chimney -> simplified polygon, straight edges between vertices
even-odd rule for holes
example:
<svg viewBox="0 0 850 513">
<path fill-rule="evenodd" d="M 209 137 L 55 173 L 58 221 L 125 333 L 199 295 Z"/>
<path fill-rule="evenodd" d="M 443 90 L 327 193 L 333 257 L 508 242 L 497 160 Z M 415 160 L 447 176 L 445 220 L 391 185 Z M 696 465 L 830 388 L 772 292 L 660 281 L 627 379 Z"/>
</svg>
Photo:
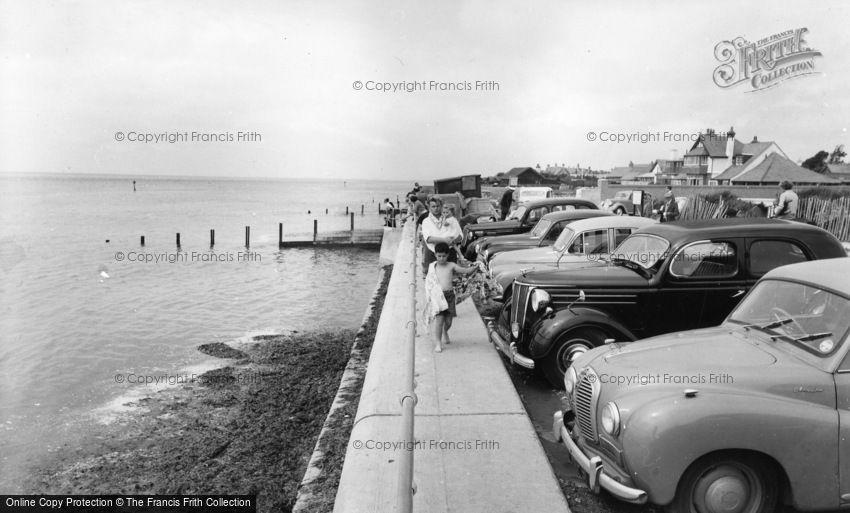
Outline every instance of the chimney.
<svg viewBox="0 0 850 513">
<path fill-rule="evenodd" d="M 751 144 L 753 143 L 757 143 L 759 142 L 757 138 L 757 136 L 754 136 L 753 140 L 752 140 Z"/>
<path fill-rule="evenodd" d="M 734 157 L 735 135 L 734 128 L 730 126 L 730 130 L 727 132 L 726 151 L 726 156 L 729 161 L 728 164 L 729 166 L 734 165 Z"/>
</svg>

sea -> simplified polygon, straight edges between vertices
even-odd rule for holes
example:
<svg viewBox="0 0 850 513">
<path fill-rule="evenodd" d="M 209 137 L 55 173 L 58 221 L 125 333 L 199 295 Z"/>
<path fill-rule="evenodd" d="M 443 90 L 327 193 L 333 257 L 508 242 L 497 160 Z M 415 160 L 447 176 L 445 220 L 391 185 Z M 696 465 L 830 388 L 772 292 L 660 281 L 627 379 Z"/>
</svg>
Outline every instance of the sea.
<svg viewBox="0 0 850 513">
<path fill-rule="evenodd" d="M 352 211 L 355 229 L 382 228 L 384 218 L 377 213 L 382 199 L 402 197 L 413 185 L 407 181 L 185 178 L 88 175 L 0 175 L 0 494 L 17 492 L 30 467 L 44 460 L 92 423 L 107 423 L 127 402 L 200 373 L 217 363 L 195 349 L 202 344 L 218 342 L 238 345 L 256 335 L 330 328 L 359 328 L 379 276 L 379 251 L 375 248 L 278 248 L 279 222 L 286 239 L 311 239 L 315 220 L 319 233 L 350 229 Z M 215 230 L 215 246 L 210 249 L 210 230 Z M 250 246 L 245 245 L 246 227 L 250 227 Z"/>
</svg>

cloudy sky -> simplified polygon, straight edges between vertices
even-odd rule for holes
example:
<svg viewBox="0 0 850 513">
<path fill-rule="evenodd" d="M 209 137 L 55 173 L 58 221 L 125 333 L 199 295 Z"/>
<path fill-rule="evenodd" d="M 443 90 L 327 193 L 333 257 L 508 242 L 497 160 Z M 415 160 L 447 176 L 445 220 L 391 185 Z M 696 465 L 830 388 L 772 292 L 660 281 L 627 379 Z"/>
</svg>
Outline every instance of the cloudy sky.
<svg viewBox="0 0 850 513">
<path fill-rule="evenodd" d="M 430 179 L 472 173 L 490 175 L 517 166 L 563 163 L 601 169 L 684 154 L 691 143 L 672 140 L 673 134 L 691 135 L 709 126 L 723 132 L 734 125 L 739 140 L 774 140 L 795 161 L 849 142 L 850 70 L 850 2 L 630 2 L 541 2 L 443 1 L 421 2 L 364 0 L 348 2 L 88 1 L 0 2 L 0 172 L 106 173 L 110 174 L 398 179 Z M 749 82 L 722 89 L 713 80 L 716 44 L 741 37 L 752 43 L 798 28 L 807 28 L 805 44 L 823 55 L 813 59 L 815 72 L 757 92 Z M 606 140 L 621 134 L 657 134 L 657 140 L 617 143 Z M 379 91 L 382 83 L 401 83 L 401 91 Z"/>
</svg>

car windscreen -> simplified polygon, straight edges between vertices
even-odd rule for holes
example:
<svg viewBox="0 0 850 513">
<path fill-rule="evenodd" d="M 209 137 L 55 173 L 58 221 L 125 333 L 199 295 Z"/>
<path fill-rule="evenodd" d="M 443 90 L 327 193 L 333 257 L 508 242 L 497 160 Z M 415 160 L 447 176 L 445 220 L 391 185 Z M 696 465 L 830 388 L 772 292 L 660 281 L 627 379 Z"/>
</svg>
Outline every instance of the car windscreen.
<svg viewBox="0 0 850 513">
<path fill-rule="evenodd" d="M 829 372 L 829 359 L 836 353 L 847 338 L 850 330 L 850 299 L 831 292 L 802 283 L 768 278 L 759 282 L 729 316 L 728 320 L 761 330 L 771 335 L 778 344 L 783 344 L 801 358 Z"/>
<path fill-rule="evenodd" d="M 576 233 L 569 227 L 565 227 L 554 244 L 553 249 L 558 252 L 563 252 L 570 242 Z"/>
<path fill-rule="evenodd" d="M 534 227 L 530 234 L 531 238 L 538 239 L 542 238 L 548 231 L 552 223 L 550 219 L 541 219 Z"/>
<path fill-rule="evenodd" d="M 665 257 L 670 245 L 666 239 L 658 236 L 646 234 L 635 234 L 625 239 L 610 255 L 611 260 L 621 259 L 630 261 L 635 263 L 646 269 L 650 269 L 660 260 Z"/>
<path fill-rule="evenodd" d="M 521 206 L 517 208 L 517 209 L 510 213 L 507 219 L 512 219 L 521 220 L 527 209 L 527 207 L 525 206 Z"/>
</svg>

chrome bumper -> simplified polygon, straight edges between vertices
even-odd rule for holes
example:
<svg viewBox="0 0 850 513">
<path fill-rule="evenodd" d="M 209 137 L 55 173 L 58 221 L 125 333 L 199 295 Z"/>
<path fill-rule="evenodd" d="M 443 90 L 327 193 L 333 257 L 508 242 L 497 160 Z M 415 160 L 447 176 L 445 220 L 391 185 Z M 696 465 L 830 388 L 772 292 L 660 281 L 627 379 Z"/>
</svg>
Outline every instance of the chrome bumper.
<svg viewBox="0 0 850 513">
<path fill-rule="evenodd" d="M 572 438 L 563 421 L 563 412 L 558 411 L 554 413 L 553 432 L 557 441 L 561 441 L 567 448 L 574 462 L 587 474 L 589 487 L 595 493 L 599 493 L 600 487 L 605 489 L 620 500 L 637 504 L 645 504 L 648 498 L 645 491 L 623 485 L 604 472 L 601 458 L 597 456 L 588 459 Z"/>
<path fill-rule="evenodd" d="M 535 369 L 535 361 L 518 353 L 515 343 L 505 341 L 495 328 L 493 321 L 489 321 L 487 325 L 489 338 L 495 347 L 502 352 L 508 357 L 512 364 L 516 364 L 528 369 Z"/>
</svg>

